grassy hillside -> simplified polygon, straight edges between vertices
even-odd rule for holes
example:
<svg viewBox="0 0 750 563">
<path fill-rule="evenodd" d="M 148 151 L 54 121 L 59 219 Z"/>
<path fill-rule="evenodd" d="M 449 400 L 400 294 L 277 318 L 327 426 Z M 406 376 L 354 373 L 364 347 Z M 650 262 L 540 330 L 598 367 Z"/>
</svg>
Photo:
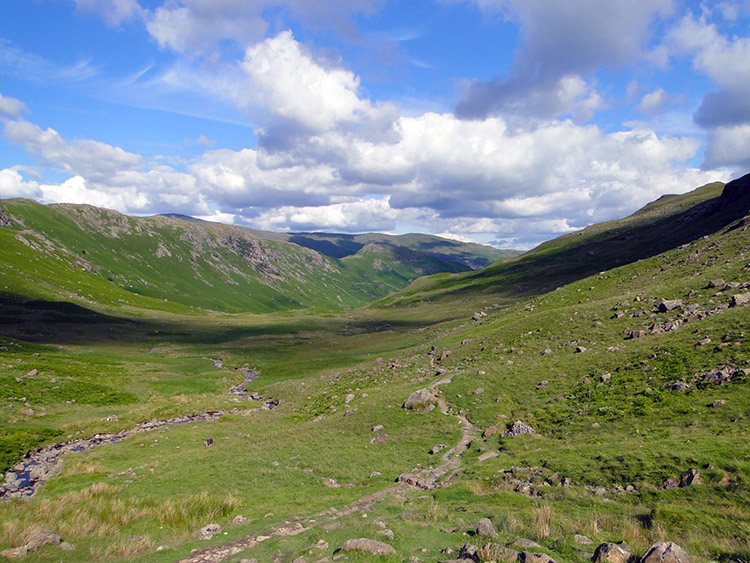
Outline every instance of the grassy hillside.
<svg viewBox="0 0 750 563">
<path fill-rule="evenodd" d="M 364 304 L 403 287 L 416 277 L 441 271 L 454 272 L 468 269 L 457 262 L 444 260 L 400 246 L 390 246 L 373 261 L 371 248 L 364 248 L 345 263 L 298 245 L 255 235 L 253 231 L 232 226 L 158 216 L 146 218 L 127 217 L 113 211 L 86 206 L 65 205 L 43 206 L 27 200 L 6 200 L 0 203 L 4 263 L 7 267 L 0 277 L 5 293 L 28 298 L 75 300 L 81 304 L 120 305 L 185 313 L 196 308 L 230 312 L 249 311 L 260 313 L 281 310 L 312 308 L 340 310 Z M 462 257 L 472 256 L 464 247 Z"/>
<path fill-rule="evenodd" d="M 452 297 L 463 298 L 466 293 L 479 293 L 495 295 L 498 299 L 533 295 L 552 290 L 561 285 L 599 272 L 646 258 L 700 238 L 747 214 L 750 203 L 750 189 L 722 200 L 723 183 L 708 184 L 682 196 L 665 196 L 626 218 L 598 224 L 547 242 L 519 257 L 503 261 L 484 270 L 453 276 L 438 276 L 428 280 L 422 280 L 398 294 L 387 298 L 384 303 L 404 304 Z M 747 184 L 747 177 L 741 181 Z"/>
<path fill-rule="evenodd" d="M 175 311 L 134 318 L 124 313 L 106 315 L 65 305 L 6 299 L 0 329 L 0 452 L 7 468 L 30 447 L 134 427 L 146 419 L 167 419 L 189 413 L 238 409 L 216 420 L 166 426 L 133 435 L 112 444 L 63 456 L 61 472 L 47 480 L 32 499 L 0 502 L 0 550 L 24 545 L 36 529 L 54 530 L 75 547 L 71 552 L 49 544 L 26 556 L 27 561 L 241 561 L 329 561 L 344 554 L 350 561 L 446 561 L 458 558 L 464 543 L 481 548 L 472 561 L 516 561 L 504 549 L 544 553 L 561 563 L 586 561 L 599 543 L 624 541 L 638 557 L 653 543 L 670 539 L 686 549 L 693 562 L 743 562 L 750 559 L 750 395 L 747 391 L 749 304 L 750 223 L 741 190 L 731 183 L 723 201 L 716 187 L 683 197 L 662 199 L 629 218 L 557 240 L 539 249 L 528 274 L 516 273 L 524 289 L 493 288 L 489 280 L 509 280 L 505 264 L 495 265 L 487 276 L 462 277 L 457 286 L 425 289 L 436 280 L 415 281 L 411 303 L 401 296 L 400 306 L 372 306 L 335 315 L 296 311 L 268 314 L 182 315 Z M 353 538 L 373 538 L 394 547 L 394 556 L 335 552 Z M 253 412 L 260 402 L 228 392 L 243 383 L 251 393 L 280 402 L 276 409 Z M 408 396 L 428 388 L 436 409 L 403 409 Z M 641 239 L 605 252 L 619 229 Z M 693 198 L 714 204 L 684 215 L 673 210 Z M 590 274 L 568 264 L 574 257 L 602 260 Z M 212 539 L 197 539 L 196 532 L 212 522 L 223 527 Z M 477 521 L 488 517 L 497 536 L 477 535 Z M 518 419 L 536 433 L 504 436 Z M 659 250 L 653 233 L 671 234 L 676 244 Z M 242 368 L 253 368 L 260 376 L 249 383 Z M 562 279 L 534 281 L 540 270 Z M 519 547 L 519 538 L 534 541 L 538 547 Z"/>
</svg>

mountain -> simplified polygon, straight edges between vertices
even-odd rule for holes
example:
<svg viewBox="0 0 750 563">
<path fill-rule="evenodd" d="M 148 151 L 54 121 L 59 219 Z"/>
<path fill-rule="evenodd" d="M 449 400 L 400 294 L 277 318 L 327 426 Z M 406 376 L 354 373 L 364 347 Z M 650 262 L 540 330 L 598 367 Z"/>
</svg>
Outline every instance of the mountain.
<svg viewBox="0 0 750 563">
<path fill-rule="evenodd" d="M 501 254 L 488 247 L 456 243 L 435 237 L 371 237 L 372 243 L 354 243 L 357 248 L 351 255 L 329 256 L 294 243 L 295 236 L 283 236 L 179 216 L 129 217 L 107 210 L 84 205 L 42 205 L 26 200 L 5 200 L 0 203 L 0 233 L 5 270 L 2 279 L 5 293 L 31 298 L 72 300 L 88 303 L 183 312 L 204 308 L 228 312 L 246 311 L 260 313 L 311 307 L 338 310 L 359 306 L 405 286 L 419 276 L 441 272 L 461 272 Z"/>
<path fill-rule="evenodd" d="M 482 269 L 499 260 L 520 255 L 522 251 L 501 249 L 475 243 L 467 243 L 432 235 L 419 234 L 391 235 L 375 233 L 355 234 L 314 232 L 282 233 L 250 229 L 245 230 L 260 238 L 287 241 L 316 251 L 331 258 L 343 258 L 355 255 L 368 244 L 375 244 L 397 248 L 405 248 L 438 259 L 443 262 L 456 264 L 446 271 L 462 271 Z M 206 222 L 193 217 L 177 214 L 165 214 L 161 216 L 186 221 L 206 224 Z"/>
</svg>

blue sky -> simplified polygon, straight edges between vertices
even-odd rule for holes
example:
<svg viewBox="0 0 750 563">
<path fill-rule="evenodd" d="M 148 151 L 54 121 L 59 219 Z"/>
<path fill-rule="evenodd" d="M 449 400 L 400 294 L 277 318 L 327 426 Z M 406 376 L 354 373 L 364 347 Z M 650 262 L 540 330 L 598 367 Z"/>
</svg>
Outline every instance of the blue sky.
<svg viewBox="0 0 750 563">
<path fill-rule="evenodd" d="M 681 193 L 714 180 L 726 181 L 750 169 L 750 0 L 707 2 L 668 0 L 410 0 L 27 0 L 6 3 L 0 25 L 0 197 L 28 197 L 44 202 L 89 203 L 139 215 L 176 212 L 268 230 L 425 232 L 522 249 L 594 222 L 621 217 L 665 193 Z"/>
</svg>

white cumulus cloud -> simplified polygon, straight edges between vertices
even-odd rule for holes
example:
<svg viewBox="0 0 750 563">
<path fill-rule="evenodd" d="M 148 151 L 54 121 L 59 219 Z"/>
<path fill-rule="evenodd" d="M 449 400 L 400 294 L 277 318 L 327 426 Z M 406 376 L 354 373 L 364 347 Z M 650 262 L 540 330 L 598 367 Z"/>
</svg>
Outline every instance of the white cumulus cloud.
<svg viewBox="0 0 750 563">
<path fill-rule="evenodd" d="M 0 94 L 0 117 L 15 117 L 27 110 L 26 105 L 18 99 L 11 97 L 7 97 Z"/>
</svg>

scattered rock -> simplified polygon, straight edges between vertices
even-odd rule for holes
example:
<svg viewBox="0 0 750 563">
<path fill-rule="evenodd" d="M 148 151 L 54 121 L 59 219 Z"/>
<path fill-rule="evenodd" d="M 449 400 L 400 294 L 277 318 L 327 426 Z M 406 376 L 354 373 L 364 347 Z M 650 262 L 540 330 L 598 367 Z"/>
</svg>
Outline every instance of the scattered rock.
<svg viewBox="0 0 750 563">
<path fill-rule="evenodd" d="M 596 549 L 592 561 L 594 563 L 629 563 L 632 557 L 631 553 L 618 544 L 614 543 L 602 543 Z"/>
<path fill-rule="evenodd" d="M 349 539 L 344 543 L 340 549 L 340 551 L 360 551 L 377 555 L 395 555 L 396 553 L 394 548 L 388 544 L 376 540 L 365 538 Z"/>
<path fill-rule="evenodd" d="M 483 388 L 478 388 L 473 391 L 474 396 L 475 395 L 479 395 L 484 393 L 485 392 Z"/>
<path fill-rule="evenodd" d="M 552 350 L 549 348 L 545 348 L 541 353 L 542 356 L 544 356 L 552 354 Z"/>
<path fill-rule="evenodd" d="M 429 406 L 434 405 L 436 400 L 432 391 L 426 388 L 424 388 L 412 393 L 403 404 L 403 408 L 410 410 L 423 410 Z"/>
<path fill-rule="evenodd" d="M 690 389 L 690 385 L 684 382 L 680 381 L 671 382 L 667 383 L 664 387 L 668 390 L 682 392 L 686 391 Z"/>
<path fill-rule="evenodd" d="M 26 545 L 14 548 L 7 549 L 0 551 L 0 557 L 3 557 L 9 559 L 25 557 L 28 551 Z"/>
<path fill-rule="evenodd" d="M 520 554 L 515 550 L 506 547 L 496 543 L 488 543 L 478 549 L 477 554 L 479 561 L 495 561 L 499 563 L 504 562 L 513 562 L 517 561 Z"/>
<path fill-rule="evenodd" d="M 645 337 L 648 334 L 643 330 L 636 330 L 628 333 L 628 338 L 631 339 L 637 339 Z"/>
<path fill-rule="evenodd" d="M 701 484 L 702 483 L 699 472 L 696 468 L 691 468 L 682 473 L 680 477 L 679 487 L 681 488 L 689 486 Z"/>
<path fill-rule="evenodd" d="M 26 546 L 29 551 L 35 551 L 41 547 L 47 545 L 56 545 L 60 544 L 62 540 L 60 536 L 52 531 L 44 530 L 37 530 L 29 536 Z"/>
<path fill-rule="evenodd" d="M 725 400 L 719 399 L 712 402 L 709 406 L 713 408 L 719 408 L 725 405 Z"/>
<path fill-rule="evenodd" d="M 212 438 L 207 438 L 203 443 L 203 444 L 205 447 L 209 447 L 213 445 L 214 441 Z"/>
<path fill-rule="evenodd" d="M 23 376 L 26 377 L 33 377 L 39 374 L 37 369 L 32 369 Z"/>
<path fill-rule="evenodd" d="M 379 434 L 370 440 L 371 445 L 372 444 L 379 444 L 383 443 L 388 440 L 388 435 L 384 433 L 381 434 Z"/>
<path fill-rule="evenodd" d="M 429 452 L 430 455 L 433 455 L 447 448 L 447 445 L 443 444 L 438 444 L 434 446 L 433 446 L 431 450 Z"/>
<path fill-rule="evenodd" d="M 222 527 L 218 524 L 212 523 L 199 530 L 196 534 L 197 539 L 202 540 L 210 540 L 214 535 L 219 533 L 222 531 Z"/>
<path fill-rule="evenodd" d="M 526 538 L 518 538 L 511 544 L 522 549 L 537 549 L 542 547 L 541 545 L 533 541 Z"/>
<path fill-rule="evenodd" d="M 509 426 L 508 430 L 501 435 L 504 437 L 516 437 L 520 436 L 524 434 L 530 434 L 535 435 L 536 431 L 531 427 L 523 422 L 517 419 L 513 424 Z"/>
<path fill-rule="evenodd" d="M 556 563 L 551 557 L 543 553 L 537 553 L 523 552 L 519 554 L 518 559 L 521 563 Z"/>
<path fill-rule="evenodd" d="M 487 317 L 487 313 L 483 311 L 479 312 L 475 312 L 472 316 L 472 320 L 477 322 L 482 320 L 483 318 Z"/>
<path fill-rule="evenodd" d="M 106 418 L 106 421 L 110 422 L 114 422 L 118 421 L 118 416 L 116 415 L 111 415 Z"/>
<path fill-rule="evenodd" d="M 384 427 L 382 424 L 378 424 L 378 425 L 372 427 L 372 432 L 376 432 L 384 429 Z"/>
<path fill-rule="evenodd" d="M 235 526 L 242 525 L 248 522 L 248 519 L 243 515 L 238 515 L 232 520 L 230 524 L 231 526 Z"/>
<path fill-rule="evenodd" d="M 590 545 L 594 543 L 593 540 L 586 536 L 576 534 L 575 536 L 574 534 L 574 539 L 578 544 L 585 545 Z"/>
<path fill-rule="evenodd" d="M 672 542 L 662 542 L 653 545 L 641 558 L 641 563 L 690 563 L 691 560 L 687 553 L 679 546 Z"/>
<path fill-rule="evenodd" d="M 387 538 L 392 540 L 395 536 L 394 532 L 390 529 L 386 528 L 377 532 L 378 536 L 383 536 Z"/>
<path fill-rule="evenodd" d="M 675 299 L 673 300 L 662 300 L 658 303 L 657 308 L 659 312 L 664 313 L 672 311 L 676 309 L 684 306 L 683 300 L 679 299 Z"/>
<path fill-rule="evenodd" d="M 429 490 L 434 486 L 436 479 L 434 476 L 426 472 L 421 472 L 416 474 L 408 473 L 401 473 L 397 479 L 397 482 L 402 482 L 414 487 L 424 490 Z"/>
<path fill-rule="evenodd" d="M 726 282 L 722 279 L 714 279 L 716 280 L 711 280 L 708 284 L 707 288 L 723 288 L 726 284 Z"/>
<path fill-rule="evenodd" d="M 478 550 L 473 544 L 465 543 L 459 550 L 458 554 L 460 560 L 462 559 L 472 561 L 479 561 Z"/>
<path fill-rule="evenodd" d="M 497 537 L 497 533 L 494 528 L 493 524 L 489 518 L 481 518 L 477 523 L 476 532 L 477 536 L 482 537 Z"/>
<path fill-rule="evenodd" d="M 730 303 L 730 307 L 734 307 L 742 305 L 750 302 L 750 293 L 745 293 L 743 294 L 737 294 L 732 296 Z"/>
<path fill-rule="evenodd" d="M 64 551 L 71 551 L 75 550 L 75 549 L 74 545 L 68 542 L 63 542 L 59 544 L 59 548 Z"/>
<path fill-rule="evenodd" d="M 350 393 L 346 395 L 345 399 L 345 403 L 347 404 L 354 400 L 355 396 L 354 394 Z"/>
<path fill-rule="evenodd" d="M 738 369 L 726 366 L 719 369 L 707 371 L 697 375 L 697 376 L 692 379 L 704 384 L 721 385 L 732 382 L 734 379 L 742 377 L 746 373 Z"/>
<path fill-rule="evenodd" d="M 679 480 L 678 479 L 674 477 L 670 477 L 664 481 L 660 487 L 660 488 L 665 490 L 674 489 L 678 488 L 679 484 Z"/>
<path fill-rule="evenodd" d="M 327 551 L 329 548 L 329 543 L 322 539 L 319 539 L 314 545 L 315 548 L 320 550 L 323 551 Z"/>
<path fill-rule="evenodd" d="M 486 460 L 494 458 L 499 457 L 500 454 L 497 452 L 487 452 L 478 456 L 477 460 L 480 462 L 486 461 Z"/>
<path fill-rule="evenodd" d="M 576 353 L 583 353 L 587 351 L 587 348 L 586 348 L 582 346 L 577 346 L 575 352 Z"/>
</svg>

